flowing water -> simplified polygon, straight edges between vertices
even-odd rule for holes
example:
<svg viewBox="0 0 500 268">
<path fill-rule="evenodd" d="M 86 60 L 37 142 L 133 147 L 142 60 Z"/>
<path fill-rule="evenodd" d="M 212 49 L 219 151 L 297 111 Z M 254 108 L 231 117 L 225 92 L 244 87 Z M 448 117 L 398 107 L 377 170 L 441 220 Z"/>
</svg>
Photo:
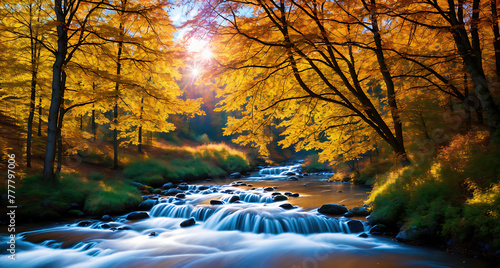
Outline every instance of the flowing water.
<svg viewBox="0 0 500 268">
<path fill-rule="evenodd" d="M 318 213 L 317 208 L 327 203 L 344 204 L 348 208 L 362 205 L 368 194 L 369 189 L 344 183 L 330 183 L 325 180 L 329 175 L 299 176 L 290 181 L 291 174 L 297 171 L 298 165 L 276 168 L 265 168 L 253 177 L 238 179 L 238 183 L 231 181 L 212 181 L 189 186 L 185 198 L 165 197 L 158 199 L 158 203 L 148 212 L 150 217 L 142 220 L 127 220 L 125 215 L 116 218 L 111 222 L 83 220 L 68 224 L 36 228 L 17 235 L 16 244 L 16 261 L 7 258 L 8 236 L 0 235 L 0 267 L 204 267 L 250 267 L 414 267 L 484 267 L 485 263 L 432 249 L 404 245 L 383 237 L 369 236 L 365 238 L 359 237 L 360 233 L 367 232 L 368 227 L 359 221 L 365 218 L 349 219 L 342 217 L 328 217 Z M 196 225 L 181 228 L 180 223 L 190 218 L 195 219 Z M 288 200 L 274 202 L 273 198 L 277 192 L 287 195 Z M 285 202 L 295 207 L 287 210 L 279 206 Z M 220 200 L 223 204 L 212 206 L 210 200 Z"/>
</svg>

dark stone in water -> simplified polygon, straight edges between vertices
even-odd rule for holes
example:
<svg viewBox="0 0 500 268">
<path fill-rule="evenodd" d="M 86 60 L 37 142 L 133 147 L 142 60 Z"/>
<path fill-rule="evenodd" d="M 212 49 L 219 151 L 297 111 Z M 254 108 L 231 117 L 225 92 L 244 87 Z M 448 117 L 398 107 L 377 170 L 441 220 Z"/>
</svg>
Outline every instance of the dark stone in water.
<svg viewBox="0 0 500 268">
<path fill-rule="evenodd" d="M 294 172 L 288 171 L 290 172 L 287 172 L 283 175 L 289 176 L 293 176 L 297 174 Z"/>
<path fill-rule="evenodd" d="M 202 191 L 205 190 L 209 189 L 209 186 L 206 186 L 202 185 L 198 187 L 198 190 Z"/>
<path fill-rule="evenodd" d="M 154 205 L 158 203 L 158 201 L 156 200 L 148 199 L 139 204 L 138 209 L 139 207 L 139 210 L 147 211 L 151 209 Z"/>
<path fill-rule="evenodd" d="M 364 226 L 362 222 L 358 220 L 349 220 L 347 223 L 348 226 L 351 233 L 359 233 L 364 231 Z"/>
<path fill-rule="evenodd" d="M 121 226 L 123 227 L 118 227 L 117 230 L 131 230 L 132 228 L 128 226 Z"/>
<path fill-rule="evenodd" d="M 101 219 L 103 221 L 112 221 L 113 219 L 111 216 L 107 215 L 103 215 Z"/>
<path fill-rule="evenodd" d="M 210 204 L 213 205 L 220 205 L 224 204 L 224 202 L 219 200 L 210 200 Z"/>
<path fill-rule="evenodd" d="M 247 184 L 248 187 L 253 187 L 253 185 L 251 184 Z"/>
<path fill-rule="evenodd" d="M 156 236 L 156 233 L 154 232 L 150 232 L 152 233 L 148 234 L 148 236 Z"/>
<path fill-rule="evenodd" d="M 230 178 L 241 178 L 241 176 L 242 178 L 241 173 L 237 172 L 230 174 Z"/>
<path fill-rule="evenodd" d="M 167 189 L 173 188 L 173 183 L 172 182 L 169 182 L 165 183 L 162 187 L 162 188 Z"/>
<path fill-rule="evenodd" d="M 92 222 L 88 221 L 82 221 L 78 223 L 77 226 L 80 227 L 86 227 L 92 224 Z"/>
<path fill-rule="evenodd" d="M 178 189 L 183 190 L 188 190 L 189 188 L 189 186 L 185 183 L 180 183 L 177 187 Z"/>
<path fill-rule="evenodd" d="M 229 201 L 229 203 L 233 203 L 240 200 L 239 196 L 235 195 L 234 196 L 233 195 Z"/>
<path fill-rule="evenodd" d="M 275 192 L 270 195 L 274 196 L 277 195 L 281 195 L 281 193 L 277 192 Z"/>
<path fill-rule="evenodd" d="M 220 192 L 223 193 L 231 194 L 235 191 L 228 189 L 224 190 Z"/>
<path fill-rule="evenodd" d="M 118 229 L 115 227 L 111 227 L 110 230 L 115 231 Z"/>
<path fill-rule="evenodd" d="M 347 207 L 346 209 L 345 205 L 331 204 L 324 204 L 326 205 L 322 205 L 318 210 L 318 212 L 322 214 L 335 215 L 342 215 L 347 212 Z"/>
<path fill-rule="evenodd" d="M 288 203 L 285 203 L 280 205 L 281 208 L 289 210 L 290 209 L 294 209 L 295 207 Z"/>
<path fill-rule="evenodd" d="M 179 193 L 174 196 L 177 198 L 185 198 L 186 194 L 184 193 Z"/>
<path fill-rule="evenodd" d="M 289 196 L 293 197 L 299 197 L 299 194 L 298 193 L 294 193 Z"/>
<path fill-rule="evenodd" d="M 267 187 L 262 190 L 266 191 L 274 191 L 274 188 L 272 187 Z"/>
<path fill-rule="evenodd" d="M 288 198 L 286 196 L 282 195 L 278 195 L 274 196 L 273 200 L 274 202 L 288 200 Z"/>
<path fill-rule="evenodd" d="M 364 238 L 368 238 L 368 234 L 364 233 L 362 233 L 358 236 Z"/>
<path fill-rule="evenodd" d="M 406 230 L 402 230 L 397 234 L 396 239 L 396 240 L 404 242 L 420 240 L 429 239 L 432 235 L 432 231 L 428 228 L 423 228 L 415 226 L 412 227 Z"/>
<path fill-rule="evenodd" d="M 164 193 L 164 195 L 171 196 L 173 196 L 179 193 L 183 193 L 183 191 L 179 189 L 173 188 L 170 189 Z"/>
<path fill-rule="evenodd" d="M 349 212 L 353 213 L 353 215 L 358 216 L 368 216 L 370 214 L 366 207 L 355 207 L 350 209 L 349 208 Z"/>
<path fill-rule="evenodd" d="M 354 216 L 354 214 L 350 211 L 347 212 L 343 214 L 344 217 L 348 217 L 349 218 Z"/>
<path fill-rule="evenodd" d="M 336 191 L 339 193 L 343 193 L 343 191 L 339 190 L 340 191 Z"/>
<path fill-rule="evenodd" d="M 381 224 L 376 224 L 378 225 L 374 225 L 369 231 L 370 234 L 375 235 L 382 235 L 387 231 L 387 227 L 385 225 Z"/>
<path fill-rule="evenodd" d="M 290 177 L 286 180 L 293 181 L 298 181 L 299 179 L 297 177 L 293 176 L 291 177 Z"/>
<path fill-rule="evenodd" d="M 190 219 L 184 221 L 180 223 L 180 226 L 183 227 L 187 227 L 195 225 L 196 222 L 194 218 L 190 218 Z"/>
<path fill-rule="evenodd" d="M 104 229 L 109 229 L 111 226 L 108 224 L 103 224 L 99 226 Z"/>
<path fill-rule="evenodd" d="M 271 187 L 274 189 L 278 189 L 278 187 L 276 186 Z"/>
<path fill-rule="evenodd" d="M 289 196 L 293 195 L 292 194 L 291 192 L 285 192 L 284 195 Z"/>
<path fill-rule="evenodd" d="M 149 214 L 146 212 L 132 212 L 128 214 L 126 218 L 128 220 L 137 220 L 147 218 L 149 218 Z"/>
<path fill-rule="evenodd" d="M 249 190 L 256 190 L 256 188 L 252 188 Z"/>
</svg>

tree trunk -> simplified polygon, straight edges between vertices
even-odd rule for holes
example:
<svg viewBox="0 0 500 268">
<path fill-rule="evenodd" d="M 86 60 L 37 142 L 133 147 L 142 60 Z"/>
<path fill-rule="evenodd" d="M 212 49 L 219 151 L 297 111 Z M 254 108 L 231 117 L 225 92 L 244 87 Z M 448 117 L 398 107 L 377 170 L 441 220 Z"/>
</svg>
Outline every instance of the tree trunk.
<svg viewBox="0 0 500 268">
<path fill-rule="evenodd" d="M 35 110 L 36 95 L 37 73 L 33 68 L 32 72 L 31 89 L 30 104 L 28 122 L 27 126 L 28 130 L 27 136 L 26 153 L 26 164 L 28 168 L 31 167 L 31 145 L 32 137 L 33 125 L 33 121 Z"/>
<path fill-rule="evenodd" d="M 497 0 L 491 0 L 490 2 L 491 6 L 492 18 L 492 28 L 494 36 L 494 40 L 493 42 L 495 53 L 496 76 L 497 81 L 500 80 L 500 36 L 499 23 L 499 19 L 497 9 L 498 9 L 497 4 Z"/>
<path fill-rule="evenodd" d="M 60 112 L 58 120 L 57 137 L 57 166 L 55 174 L 55 178 L 59 179 L 60 177 L 61 170 L 62 166 L 62 154 L 63 150 L 62 139 L 62 133 L 63 119 L 65 114 L 64 99 L 64 91 L 61 97 L 61 103 Z M 62 77 L 63 84 L 65 84 L 66 78 L 66 74 L 63 70 Z"/>
<path fill-rule="evenodd" d="M 95 105 L 94 103 L 92 104 L 93 106 L 91 118 L 91 125 L 93 137 L 93 140 L 95 143 L 96 139 L 96 130 L 95 113 Z M 94 81 L 93 84 L 93 91 L 95 92 L 96 85 Z"/>
<path fill-rule="evenodd" d="M 41 135 L 42 118 L 42 98 L 40 95 L 39 99 L 38 114 L 39 115 L 38 120 L 38 131 L 37 136 L 41 136 L 42 134 Z"/>
<path fill-rule="evenodd" d="M 142 153 L 142 122 L 143 106 L 143 102 L 144 98 L 141 98 L 141 104 L 140 117 L 141 125 L 139 126 L 138 133 L 138 152 L 141 153 Z"/>
<path fill-rule="evenodd" d="M 118 120 L 118 106 L 119 86 L 120 84 L 118 80 L 115 85 L 115 91 L 116 97 L 114 109 L 114 113 L 113 120 L 114 124 L 113 137 L 114 158 L 113 165 L 113 169 L 117 169 L 118 167 L 118 132 L 117 128 Z M 122 42 L 121 38 L 123 35 L 123 27 L 121 23 L 119 27 L 120 31 L 120 40 L 118 43 L 117 66 L 116 73 L 119 80 L 119 78 L 121 71 L 121 57 L 123 46 L 123 40 Z"/>
<path fill-rule="evenodd" d="M 49 111 L 48 122 L 47 143 L 44 163 L 43 178 L 44 181 L 54 181 L 54 163 L 56 150 L 58 117 L 61 103 L 61 98 L 64 92 L 64 81 L 62 80 L 63 66 L 66 58 L 68 41 L 67 38 L 67 32 L 64 13 L 62 9 L 62 0 L 55 0 L 55 11 L 58 24 L 57 29 L 58 42 L 57 40 L 58 47 L 56 55 L 56 59 L 53 66 L 52 91 L 51 103 Z"/>
</svg>

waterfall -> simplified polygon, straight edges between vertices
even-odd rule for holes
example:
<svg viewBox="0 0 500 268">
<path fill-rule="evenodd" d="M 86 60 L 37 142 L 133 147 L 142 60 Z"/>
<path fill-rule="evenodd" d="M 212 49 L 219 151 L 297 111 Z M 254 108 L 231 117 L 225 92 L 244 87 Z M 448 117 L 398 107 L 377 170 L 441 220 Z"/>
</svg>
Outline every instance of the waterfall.
<svg viewBox="0 0 500 268">
<path fill-rule="evenodd" d="M 175 205 L 167 203 L 161 203 L 156 205 L 151 209 L 151 210 L 149 214 L 154 217 L 163 217 L 184 218 L 188 218 L 193 210 L 194 207 L 191 205 Z"/>
</svg>

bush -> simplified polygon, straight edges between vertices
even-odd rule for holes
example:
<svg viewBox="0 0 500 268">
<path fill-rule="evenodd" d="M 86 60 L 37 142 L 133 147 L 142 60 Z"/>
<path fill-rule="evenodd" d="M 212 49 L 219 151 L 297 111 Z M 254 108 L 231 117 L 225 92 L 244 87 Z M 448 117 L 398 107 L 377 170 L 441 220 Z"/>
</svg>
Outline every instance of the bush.
<svg viewBox="0 0 500 268">
<path fill-rule="evenodd" d="M 91 173 L 87 175 L 88 179 L 97 181 L 102 180 L 104 179 L 104 175 L 98 172 L 94 172 L 96 173 Z"/>
<path fill-rule="evenodd" d="M 316 154 L 308 156 L 307 156 L 302 168 L 303 172 L 313 173 L 314 172 L 331 171 L 331 168 L 325 164 L 319 162 L 319 156 Z"/>
<path fill-rule="evenodd" d="M 500 249 L 500 182 L 500 154 L 496 144 L 487 145 L 487 135 L 478 131 L 465 136 L 459 135 L 452 140 L 449 146 L 442 148 L 435 160 L 415 166 L 408 167 L 383 175 L 377 176 L 377 183 L 369 198 L 368 202 L 372 204 L 373 210 L 370 220 L 373 223 L 391 224 L 396 228 L 408 229 L 414 226 L 431 230 L 436 236 L 444 240 L 454 238 L 461 242 L 476 241 L 488 244 L 495 249 Z"/>
</svg>

